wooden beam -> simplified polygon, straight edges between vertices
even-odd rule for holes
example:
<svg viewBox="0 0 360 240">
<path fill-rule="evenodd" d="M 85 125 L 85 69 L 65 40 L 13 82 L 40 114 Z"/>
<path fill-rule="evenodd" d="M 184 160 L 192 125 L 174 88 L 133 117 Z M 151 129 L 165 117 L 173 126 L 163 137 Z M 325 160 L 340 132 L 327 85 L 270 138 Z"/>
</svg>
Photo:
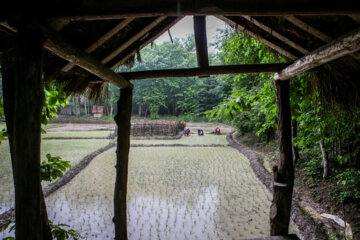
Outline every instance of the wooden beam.
<svg viewBox="0 0 360 240">
<path fill-rule="evenodd" d="M 171 23 L 166 27 L 161 30 L 152 37 L 151 37 L 138 47 L 139 50 L 143 49 L 146 46 L 151 43 L 159 37 L 169 29 L 181 20 L 184 17 L 178 17 L 176 20 Z M 132 56 L 137 53 L 137 49 L 135 49 L 133 50 L 123 58 L 111 67 L 112 70 L 115 70 L 118 66 L 123 64 Z"/>
<path fill-rule="evenodd" d="M 97 49 L 100 46 L 120 31 L 125 27 L 132 21 L 135 19 L 133 18 L 126 18 L 121 22 L 105 34 L 90 46 L 84 52 L 91 53 Z M 61 69 L 61 71 L 66 72 L 70 71 L 75 65 L 73 63 L 69 63 Z"/>
<path fill-rule="evenodd" d="M 225 0 L 221 1 L 217 0 L 139 0 L 124 0 L 120 1 L 116 0 L 104 0 L 100 1 L 84 0 L 75 2 L 71 0 L 49 0 L 34 2 L 23 6 L 18 4 L 10 4 L 0 7 L 0 21 L 5 20 L 9 17 L 13 16 L 15 12 L 25 12 L 41 18 L 61 17 L 80 18 L 88 19 L 92 17 L 98 19 L 120 18 L 129 17 L 160 16 L 164 15 L 169 16 L 204 15 L 216 15 L 239 16 L 243 15 L 264 16 L 303 15 L 336 15 L 359 14 L 360 8 L 353 0 L 333 1 L 328 1 L 325 5 L 323 0 L 279 0 L 275 1 L 261 0 L 254 1 L 240 0 Z"/>
<path fill-rule="evenodd" d="M 275 75 L 274 78 L 278 80 L 286 80 L 326 63 L 357 51 L 360 50 L 360 28 L 359 28 L 319 48 L 315 50 L 308 55 L 301 58 Z"/>
<path fill-rule="evenodd" d="M 271 236 L 283 235 L 287 235 L 289 227 L 291 213 L 292 197 L 294 181 L 294 172 L 292 151 L 291 130 L 291 118 L 290 103 L 289 84 L 289 80 L 285 81 L 280 81 L 276 80 L 274 83 L 276 97 L 279 135 L 279 146 L 280 158 L 277 166 L 273 168 L 274 175 L 273 192 L 273 198 L 270 210 L 270 232 Z"/>
<path fill-rule="evenodd" d="M 132 88 L 125 88 L 120 90 L 120 97 L 118 103 L 118 112 L 115 118 L 115 121 L 117 126 L 117 130 L 116 171 L 116 175 L 114 195 L 114 216 L 113 221 L 115 225 L 115 240 L 128 240 L 127 231 L 127 191 L 128 169 L 130 142 L 131 117 L 132 107 Z"/>
<path fill-rule="evenodd" d="M 250 16 L 241 16 L 251 22 L 265 31 L 271 34 L 275 37 L 302 53 L 305 54 L 311 53 L 310 52 L 310 51 L 304 48 L 298 44 L 279 33 L 273 29 L 269 27 L 264 23 L 263 23 L 255 18 Z"/>
<path fill-rule="evenodd" d="M 130 72 L 124 72 L 118 73 L 122 76 L 128 80 L 154 79 L 155 78 L 172 78 L 185 77 L 202 76 L 211 75 L 226 74 L 249 73 L 266 73 L 277 72 L 290 64 L 288 63 L 275 63 L 271 64 L 251 64 L 233 65 L 211 66 L 207 68 L 197 68 L 175 69 L 153 70 L 148 71 Z"/>
<path fill-rule="evenodd" d="M 295 25 L 307 32 L 318 38 L 327 43 L 333 40 L 331 37 L 317 29 L 311 26 L 298 18 L 297 18 L 294 16 L 287 16 L 286 19 L 291 22 Z M 360 54 L 358 53 L 354 53 L 350 55 L 357 60 L 359 60 L 360 58 Z M 358 20 L 360 20 L 359 18 Z"/>
<path fill-rule="evenodd" d="M 109 62 L 111 60 L 118 55 L 128 47 L 143 36 L 156 26 L 167 17 L 163 16 L 157 18 L 148 25 L 143 29 L 137 33 L 127 41 L 124 43 L 118 48 L 102 60 L 101 63 L 105 64 Z"/>
<path fill-rule="evenodd" d="M 206 31 L 206 17 L 204 16 L 194 16 L 194 29 L 195 37 L 196 51 L 198 67 L 203 68 L 205 68 L 209 66 L 208 57 L 207 40 Z"/>
<path fill-rule="evenodd" d="M 360 24 L 360 15 L 349 15 L 349 17 L 355 21 Z"/>
<path fill-rule="evenodd" d="M 296 17 L 291 15 L 292 16 L 286 16 L 285 19 L 300 28 L 318 38 L 327 43 L 328 41 L 329 43 L 332 39 L 331 37 L 315 28 L 306 23 L 300 19 Z"/>
<path fill-rule="evenodd" d="M 251 31 L 249 31 L 245 25 L 238 24 L 238 23 L 224 16 L 215 16 L 218 18 L 224 21 L 234 28 L 237 28 L 246 34 L 265 44 L 269 47 L 280 53 L 285 56 L 292 60 L 294 60 L 298 59 L 298 57 L 291 53 L 285 50 L 279 46 L 273 43 L 261 36 Z"/>
<path fill-rule="evenodd" d="M 119 88 L 132 87 L 132 84 L 125 79 L 119 75 L 115 73 L 110 69 L 95 59 L 87 53 L 78 48 L 69 42 L 60 35 L 55 31 L 49 27 L 41 24 L 34 21 L 34 25 L 43 31 L 45 35 L 48 39 L 45 41 L 44 48 L 56 55 L 68 61 L 69 61 L 82 68 L 102 79 L 115 85 L 119 87 Z"/>
</svg>

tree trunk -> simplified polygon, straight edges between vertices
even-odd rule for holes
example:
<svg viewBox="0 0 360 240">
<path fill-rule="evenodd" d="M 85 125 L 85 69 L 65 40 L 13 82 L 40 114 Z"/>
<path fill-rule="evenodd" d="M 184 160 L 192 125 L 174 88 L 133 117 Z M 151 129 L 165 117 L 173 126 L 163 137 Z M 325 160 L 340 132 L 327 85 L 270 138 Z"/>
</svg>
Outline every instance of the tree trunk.
<svg viewBox="0 0 360 240">
<path fill-rule="evenodd" d="M 121 89 L 120 96 L 118 103 L 118 112 L 115 118 L 115 121 L 118 128 L 118 140 L 117 149 L 116 156 L 117 154 L 116 173 L 115 191 L 114 198 L 114 216 L 113 221 L 115 225 L 115 240 L 127 240 L 127 226 L 126 207 L 127 185 L 128 167 L 128 163 L 130 143 L 131 114 L 132 110 L 132 88 L 125 88 Z"/>
<path fill-rule="evenodd" d="M 271 236 L 281 235 L 287 235 L 289 226 L 294 178 L 294 172 L 292 154 L 291 127 L 291 119 L 289 93 L 289 81 L 280 81 L 276 80 L 274 83 L 276 95 L 277 109 L 278 118 L 279 136 L 280 159 L 278 166 L 274 166 L 274 181 L 273 200 L 271 205 L 270 214 Z"/>
<path fill-rule="evenodd" d="M 293 158 L 293 160 L 295 165 L 297 164 L 299 157 L 299 151 L 297 146 L 295 146 L 293 140 L 292 141 Z M 297 137 L 297 120 L 292 120 L 292 137 L 293 139 Z"/>
<path fill-rule="evenodd" d="M 320 147 L 322 154 L 322 158 L 323 174 L 323 178 L 325 179 L 328 175 L 328 157 L 327 153 L 324 148 L 324 141 L 322 138 L 320 141 Z"/>
</svg>

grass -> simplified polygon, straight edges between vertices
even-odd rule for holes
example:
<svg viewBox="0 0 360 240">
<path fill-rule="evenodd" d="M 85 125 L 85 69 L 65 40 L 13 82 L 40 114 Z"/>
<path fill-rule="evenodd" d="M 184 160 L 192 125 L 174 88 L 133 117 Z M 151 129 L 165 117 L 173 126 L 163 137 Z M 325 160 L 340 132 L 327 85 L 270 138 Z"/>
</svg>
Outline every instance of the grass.
<svg viewBox="0 0 360 240">
<path fill-rule="evenodd" d="M 113 131 L 80 131 L 62 132 L 52 132 L 48 131 L 46 134 L 42 134 L 42 137 L 107 137 L 111 134 L 115 132 Z"/>
<path fill-rule="evenodd" d="M 109 142 L 109 140 L 43 140 L 42 143 L 41 159 L 44 160 L 46 159 L 46 154 L 50 153 L 54 156 L 61 156 L 63 160 L 70 161 L 73 166 L 75 165 L 87 155 L 99 148 L 106 146 Z M 8 209 L 13 203 L 14 198 L 13 181 L 10 156 L 8 142 L 9 141 L 5 141 L 0 144 L 0 204 L 0 213 L 3 211 Z"/>
<path fill-rule="evenodd" d="M 130 154 L 128 188 L 128 230 L 130 239 L 184 239 L 184 233 L 187 233 L 187 239 L 238 239 L 240 235 L 244 237 L 259 237 L 269 235 L 268 212 L 270 204 L 270 195 L 253 173 L 246 158 L 230 147 L 203 148 L 179 147 L 175 148 L 163 147 L 154 147 L 142 148 L 132 148 Z M 91 164 L 78 175 L 68 184 L 47 198 L 50 219 L 54 219 L 55 223 L 64 222 L 79 230 L 86 239 L 108 239 L 114 235 L 112 219 L 113 209 L 113 197 L 115 174 L 115 148 L 95 157 Z"/>
</svg>

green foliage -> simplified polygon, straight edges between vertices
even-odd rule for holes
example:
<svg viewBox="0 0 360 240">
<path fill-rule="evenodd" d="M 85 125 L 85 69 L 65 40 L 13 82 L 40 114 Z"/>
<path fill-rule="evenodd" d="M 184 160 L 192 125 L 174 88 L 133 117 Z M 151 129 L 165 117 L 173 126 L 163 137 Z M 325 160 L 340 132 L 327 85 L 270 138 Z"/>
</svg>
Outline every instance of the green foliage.
<svg viewBox="0 0 360 240">
<path fill-rule="evenodd" d="M 75 230 L 74 229 L 70 229 L 70 226 L 65 224 L 56 224 L 58 225 L 53 224 L 53 222 L 49 220 L 49 224 L 53 238 L 57 240 L 63 240 L 68 239 L 77 240 L 81 238 L 80 234 Z M 4 227 L 4 231 L 8 229 L 8 233 L 15 231 L 16 224 L 10 220 L 8 220 L 5 225 Z M 15 240 L 15 237 L 6 237 L 2 239 L 5 240 Z"/>
<path fill-rule="evenodd" d="M 70 161 L 63 161 L 59 156 L 53 157 L 49 153 L 45 156 L 47 157 L 47 162 L 45 161 L 44 160 L 41 164 L 41 179 L 46 181 L 50 181 L 54 180 L 63 176 L 63 172 L 65 172 L 67 168 L 71 169 Z"/>
<path fill-rule="evenodd" d="M 60 224 L 54 225 L 52 221 L 49 221 L 50 228 L 54 239 L 61 240 L 70 239 L 77 240 L 81 238 L 80 234 L 75 230 L 74 229 L 70 229 L 70 226 L 65 224 Z M 66 229 L 67 228 L 69 229 Z"/>
<path fill-rule="evenodd" d="M 360 170 L 356 170 L 352 168 L 347 168 L 342 172 L 336 175 L 337 183 L 337 189 L 339 192 L 339 201 L 342 202 L 350 201 L 359 203 L 360 199 Z"/>
<path fill-rule="evenodd" d="M 312 159 L 310 160 L 305 162 L 304 165 L 303 169 L 306 175 L 313 177 L 315 179 L 320 179 L 322 176 L 322 168 L 321 161 L 320 161 L 316 159 Z"/>
<path fill-rule="evenodd" d="M 58 116 L 57 113 L 57 108 L 60 106 L 65 106 L 68 102 L 67 96 L 66 95 L 62 88 L 62 85 L 57 83 L 50 82 L 45 84 L 44 85 L 45 99 L 42 112 L 42 123 L 47 126 L 48 120 Z"/>
</svg>

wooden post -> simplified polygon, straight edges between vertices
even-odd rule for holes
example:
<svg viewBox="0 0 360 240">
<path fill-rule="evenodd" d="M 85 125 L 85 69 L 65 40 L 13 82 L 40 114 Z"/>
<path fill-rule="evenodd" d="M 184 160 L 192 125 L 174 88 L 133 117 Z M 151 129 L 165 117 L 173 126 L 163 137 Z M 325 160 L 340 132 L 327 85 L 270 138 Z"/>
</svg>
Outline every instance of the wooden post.
<svg viewBox="0 0 360 240">
<path fill-rule="evenodd" d="M 208 59 L 207 45 L 206 28 L 206 21 L 205 16 L 194 16 L 194 29 L 195 37 L 196 49 L 198 66 L 201 68 L 206 68 L 209 66 Z"/>
<path fill-rule="evenodd" d="M 117 158 L 116 169 L 116 177 L 114 199 L 114 216 L 113 221 L 115 225 L 115 240 L 127 240 L 127 219 L 126 215 L 127 185 L 128 167 L 128 163 L 130 143 L 130 135 L 132 104 L 132 88 L 128 87 L 120 90 L 120 98 L 118 102 L 118 112 L 115 117 L 115 121 L 118 129 L 117 136 L 117 150 L 116 154 Z"/>
<path fill-rule="evenodd" d="M 278 118 L 279 136 L 280 160 L 277 167 L 275 165 L 273 169 L 274 173 L 273 199 L 270 210 L 270 216 L 271 234 L 272 236 L 281 235 L 287 235 L 289 226 L 292 198 L 294 179 L 294 172 L 292 151 L 291 130 L 291 115 L 290 110 L 289 87 L 289 80 L 283 81 L 276 80 L 274 83 L 276 95 L 277 109 Z"/>
<path fill-rule="evenodd" d="M 8 100 L 6 102 L 13 105 L 12 113 L 7 126 L 12 126 L 10 138 L 11 147 L 13 154 L 13 165 L 15 192 L 15 210 L 16 232 L 16 239 L 39 240 L 48 239 L 52 239 L 47 217 L 46 207 L 42 191 L 40 174 L 41 132 L 41 117 L 44 98 L 44 94 L 41 81 L 41 76 L 43 36 L 41 32 L 34 29 L 27 24 L 23 24 L 18 28 L 17 41 L 17 45 L 14 57 L 13 83 L 6 88 Z M 10 99 L 9 94 L 14 94 Z"/>
</svg>

